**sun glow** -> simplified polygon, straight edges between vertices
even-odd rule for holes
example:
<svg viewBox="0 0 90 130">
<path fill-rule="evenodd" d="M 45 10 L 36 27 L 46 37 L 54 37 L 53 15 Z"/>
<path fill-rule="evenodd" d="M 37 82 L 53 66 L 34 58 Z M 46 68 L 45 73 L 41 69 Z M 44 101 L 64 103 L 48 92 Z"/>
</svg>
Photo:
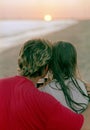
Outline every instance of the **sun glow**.
<svg viewBox="0 0 90 130">
<path fill-rule="evenodd" d="M 52 20 L 52 16 L 48 14 L 44 16 L 44 20 L 47 21 L 51 21 Z"/>
</svg>

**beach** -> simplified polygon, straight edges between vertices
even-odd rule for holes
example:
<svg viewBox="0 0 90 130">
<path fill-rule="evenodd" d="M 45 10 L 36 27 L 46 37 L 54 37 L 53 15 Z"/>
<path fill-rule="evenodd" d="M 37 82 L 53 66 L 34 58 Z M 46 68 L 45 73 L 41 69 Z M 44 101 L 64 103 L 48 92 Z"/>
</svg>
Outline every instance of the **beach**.
<svg viewBox="0 0 90 130">
<path fill-rule="evenodd" d="M 86 81 L 90 82 L 90 58 L 89 54 L 90 50 L 89 51 L 90 47 L 90 20 L 82 20 L 84 21 L 79 21 L 77 24 L 70 26 L 65 29 L 59 31 L 59 30 L 40 37 L 39 35 L 40 39 L 41 37 L 52 41 L 54 42 L 60 40 L 61 42 L 61 40 L 70 42 L 74 44 L 77 50 L 78 58 L 78 66 L 80 73 L 81 77 Z M 17 74 L 17 66 L 18 68 L 17 64 L 18 54 L 20 49 L 22 45 L 20 44 L 21 45 L 17 45 L 13 47 L 9 48 L 6 50 L 0 53 L 0 78 L 12 76 Z"/>
</svg>

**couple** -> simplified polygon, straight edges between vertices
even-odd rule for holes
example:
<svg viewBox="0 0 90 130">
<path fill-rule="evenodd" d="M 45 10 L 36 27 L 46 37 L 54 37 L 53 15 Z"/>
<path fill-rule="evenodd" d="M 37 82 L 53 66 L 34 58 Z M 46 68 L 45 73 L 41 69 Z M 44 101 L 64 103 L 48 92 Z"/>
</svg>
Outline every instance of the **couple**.
<svg viewBox="0 0 90 130">
<path fill-rule="evenodd" d="M 1 79 L 0 80 L 0 129 L 3 130 L 56 130 L 90 130 L 89 122 L 90 112 L 90 107 L 88 104 L 88 96 L 83 83 L 82 84 L 84 90 L 81 91 L 81 88 L 79 84 L 80 81 L 77 81 L 73 76 L 75 75 L 75 71 L 70 70 L 73 72 L 72 74 L 65 70 L 65 73 L 60 72 L 61 76 L 58 75 L 57 71 L 57 69 L 59 73 L 57 61 L 56 63 L 57 67 L 53 68 L 54 66 L 55 65 L 51 65 L 53 61 L 54 55 L 53 50 L 54 52 L 54 48 L 49 41 L 45 40 L 38 39 L 34 39 L 26 42 L 25 43 L 21 49 L 19 55 L 18 59 L 18 63 L 19 69 L 18 68 L 19 75 L 12 77 Z M 79 91 L 83 98 L 84 102 L 85 103 L 81 103 L 80 107 L 86 109 L 82 114 L 78 114 L 72 111 L 65 107 L 58 101 L 48 93 L 42 92 L 36 88 L 36 84 L 40 78 L 44 78 L 47 73 L 50 65 L 50 67 L 52 71 L 52 73 L 54 69 L 56 73 L 53 73 L 53 77 L 56 79 L 54 82 L 59 90 L 58 84 L 59 85 L 60 84 L 64 95 L 66 96 L 65 99 L 66 99 L 68 104 L 72 106 L 73 109 L 75 104 L 75 109 L 77 109 L 75 101 L 71 99 L 70 93 L 71 89 L 67 88 L 66 91 L 64 87 L 68 87 L 68 86 L 71 82 L 72 79 L 73 83 L 73 84 L 75 88 Z M 70 80 L 68 83 L 64 83 L 64 80 L 68 80 L 69 79 Z M 52 83 L 50 83 L 49 86 L 52 86 Z M 87 110 L 86 108 L 86 106 L 88 106 Z M 57 52 L 56 56 L 59 53 Z M 65 45 L 62 46 L 65 47 Z M 60 78 L 60 83 L 59 81 Z"/>
</svg>

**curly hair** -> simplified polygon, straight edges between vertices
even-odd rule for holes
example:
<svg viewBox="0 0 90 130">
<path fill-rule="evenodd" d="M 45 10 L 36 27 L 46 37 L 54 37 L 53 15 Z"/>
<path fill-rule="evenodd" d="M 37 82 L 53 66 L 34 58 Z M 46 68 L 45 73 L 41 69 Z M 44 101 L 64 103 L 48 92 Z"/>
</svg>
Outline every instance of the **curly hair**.
<svg viewBox="0 0 90 130">
<path fill-rule="evenodd" d="M 48 64 L 49 64 L 50 58 L 51 60 L 52 52 L 52 47 L 51 43 L 47 40 L 41 39 L 31 39 L 33 40 L 29 40 L 26 42 L 24 44 L 20 51 L 18 59 L 19 73 L 20 75 L 24 76 L 35 77 L 39 75 L 39 77 L 42 73 L 43 68 Z"/>
</svg>

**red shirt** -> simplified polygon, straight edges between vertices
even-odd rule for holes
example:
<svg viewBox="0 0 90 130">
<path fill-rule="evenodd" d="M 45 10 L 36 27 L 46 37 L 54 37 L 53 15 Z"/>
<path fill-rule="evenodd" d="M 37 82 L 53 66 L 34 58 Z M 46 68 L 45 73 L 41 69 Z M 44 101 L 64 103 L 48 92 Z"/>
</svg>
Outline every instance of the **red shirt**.
<svg viewBox="0 0 90 130">
<path fill-rule="evenodd" d="M 16 77 L 12 77 L 0 80 L 0 130 L 80 130 L 81 126 L 82 128 L 83 120 L 83 116 L 79 114 L 77 114 L 71 111 L 60 104 L 55 98 L 48 94 L 43 92 L 41 92 L 36 88 L 32 82 L 24 77 L 18 76 L 14 76 Z"/>
</svg>

